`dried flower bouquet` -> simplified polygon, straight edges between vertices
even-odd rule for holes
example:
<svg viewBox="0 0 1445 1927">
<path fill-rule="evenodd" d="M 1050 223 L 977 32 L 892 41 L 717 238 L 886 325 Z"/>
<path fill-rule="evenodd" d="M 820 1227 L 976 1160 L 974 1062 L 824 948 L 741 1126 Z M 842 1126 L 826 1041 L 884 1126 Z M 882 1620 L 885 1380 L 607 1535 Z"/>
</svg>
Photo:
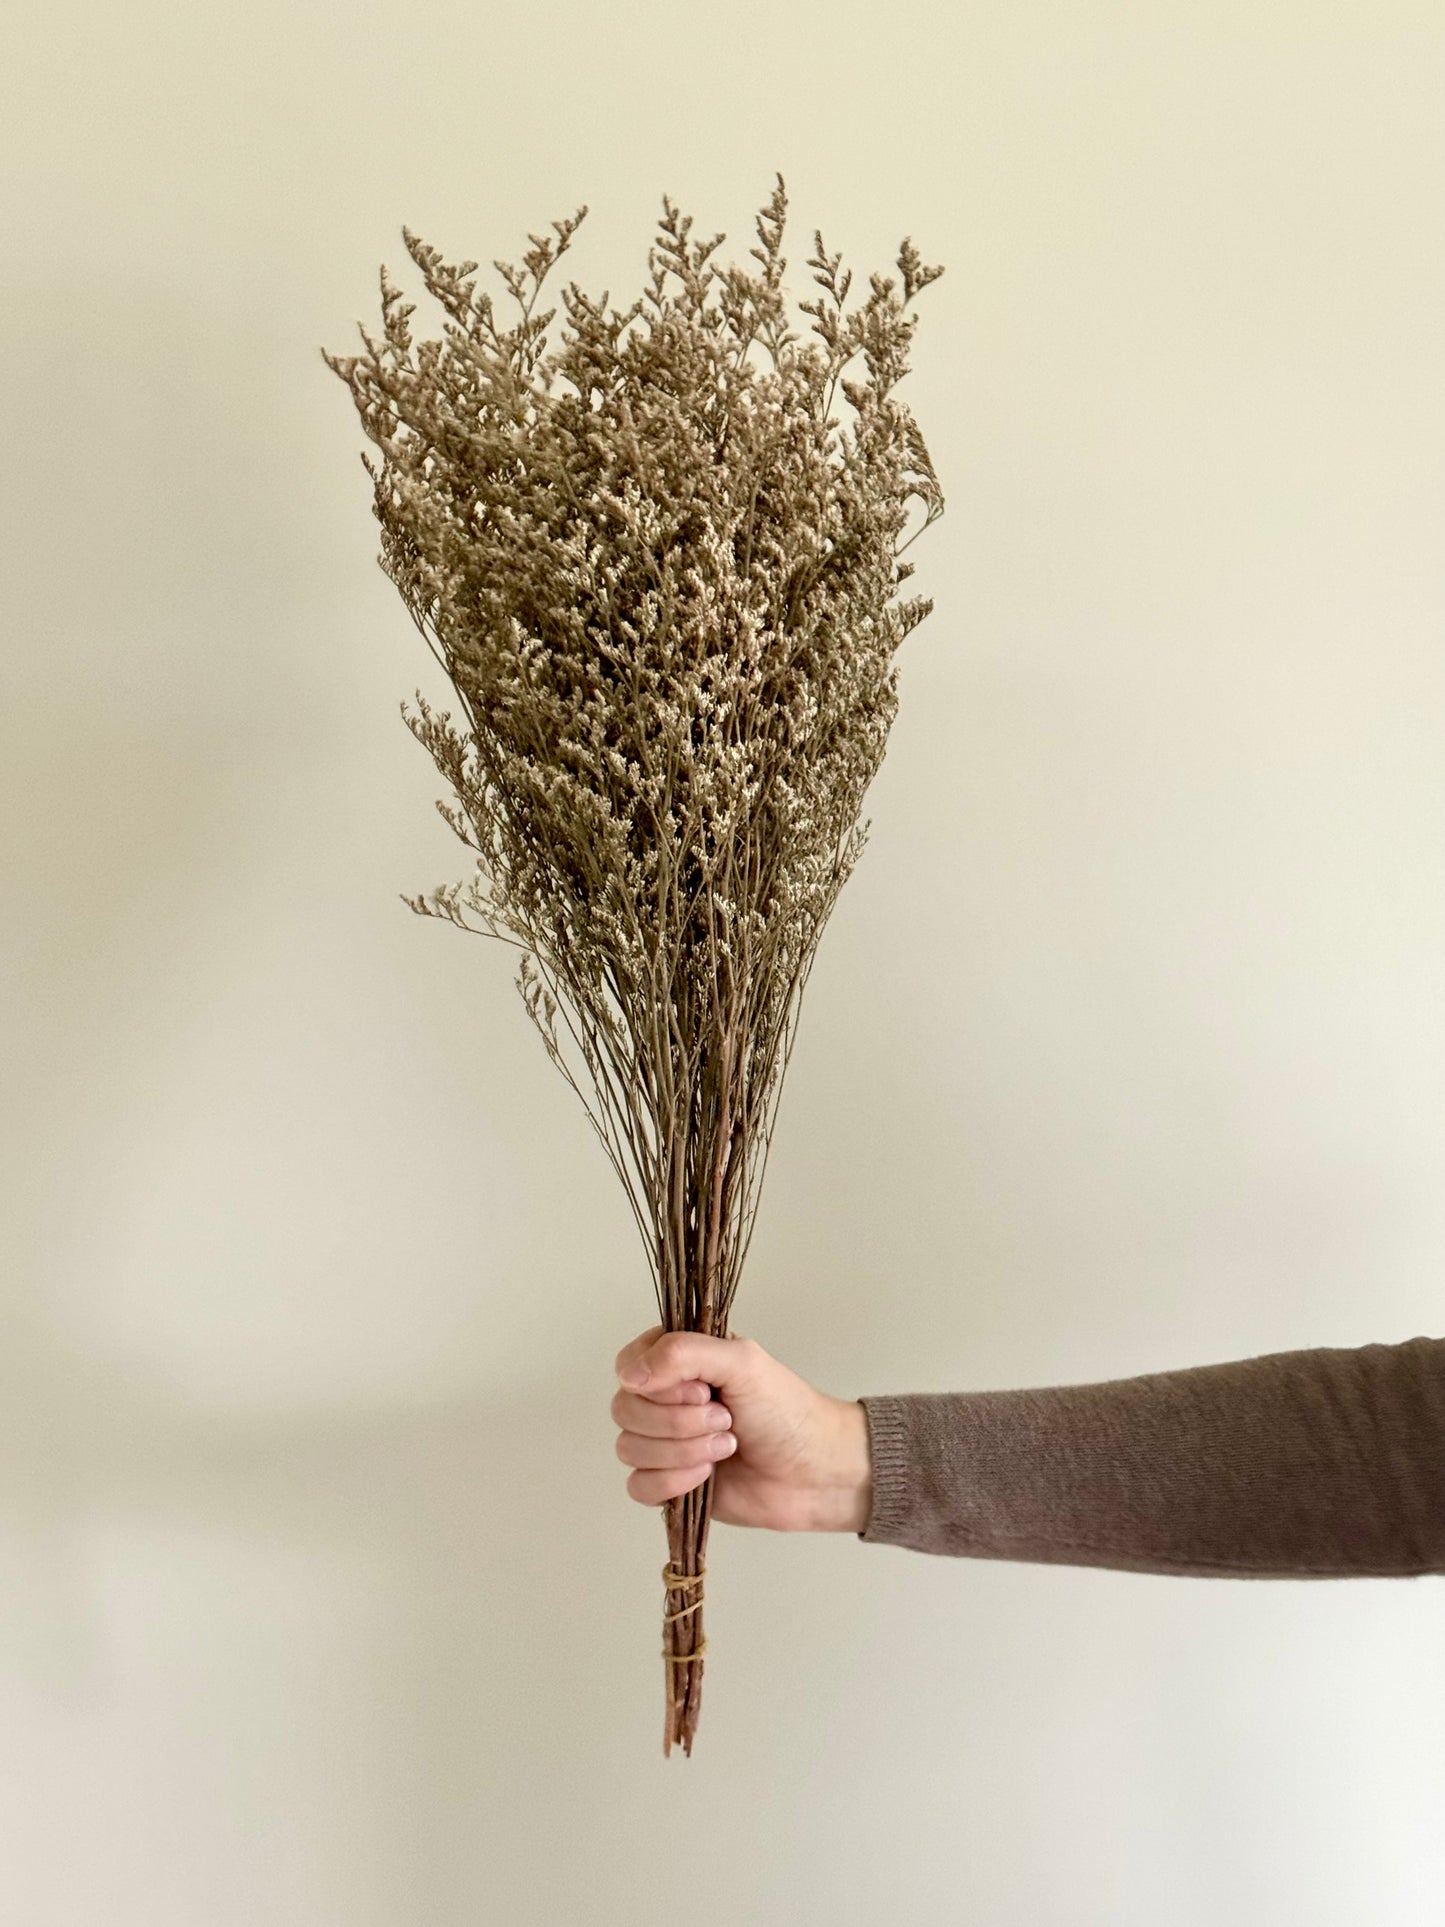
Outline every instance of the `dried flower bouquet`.
<svg viewBox="0 0 1445 1927">
<path fill-rule="evenodd" d="M 782 282 L 786 197 L 781 175 L 757 226 L 759 274 L 709 264 L 724 234 L 699 244 L 666 196 L 647 290 L 624 314 L 568 285 L 561 347 L 548 354 L 540 289 L 588 209 L 532 240 L 523 271 L 495 262 L 521 314 L 503 331 L 469 261 L 454 268 L 405 228 L 408 251 L 449 318 L 442 340 L 412 345 L 407 304 L 381 267 L 384 338 L 356 357 L 322 356 L 347 384 L 382 466 L 363 456 L 383 537 L 380 561 L 458 697 L 465 726 L 421 696 L 405 719 L 453 790 L 437 807 L 475 858 L 467 878 L 406 901 L 412 910 L 517 945 L 525 1006 L 621 1178 L 649 1258 L 662 1325 L 724 1335 L 748 1245 L 803 992 L 824 923 L 866 843 L 862 801 L 883 757 L 897 702 L 896 650 L 934 605 L 921 596 L 895 603 L 910 499 L 924 504 L 920 533 L 944 511 L 941 491 L 917 424 L 893 396 L 916 323 L 906 304 L 938 275 L 905 239 L 896 260 L 902 283 L 874 274 L 866 303 L 844 309 L 851 279 L 815 232 L 811 342 L 788 329 Z M 703 1675 L 702 1588 L 711 1481 L 666 1504 L 665 1752 L 695 1735 Z M 830 413 L 839 389 L 854 413 L 846 428 Z M 844 373 L 861 352 L 866 380 Z"/>
</svg>

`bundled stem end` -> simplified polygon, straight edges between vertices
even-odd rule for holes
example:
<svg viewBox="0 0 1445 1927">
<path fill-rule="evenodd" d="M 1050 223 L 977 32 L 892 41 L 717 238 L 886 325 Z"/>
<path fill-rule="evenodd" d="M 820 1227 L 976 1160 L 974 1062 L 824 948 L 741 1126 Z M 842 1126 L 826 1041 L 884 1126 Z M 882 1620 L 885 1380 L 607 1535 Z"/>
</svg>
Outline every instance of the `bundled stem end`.
<svg viewBox="0 0 1445 1927">
<path fill-rule="evenodd" d="M 689 1757 L 700 1713 L 706 1642 L 703 1631 L 705 1556 L 711 1508 L 711 1480 L 664 1505 L 670 1558 L 662 1571 L 667 1594 L 663 1623 L 663 1655 L 665 1682 L 664 1756 L 679 1742 Z"/>
</svg>

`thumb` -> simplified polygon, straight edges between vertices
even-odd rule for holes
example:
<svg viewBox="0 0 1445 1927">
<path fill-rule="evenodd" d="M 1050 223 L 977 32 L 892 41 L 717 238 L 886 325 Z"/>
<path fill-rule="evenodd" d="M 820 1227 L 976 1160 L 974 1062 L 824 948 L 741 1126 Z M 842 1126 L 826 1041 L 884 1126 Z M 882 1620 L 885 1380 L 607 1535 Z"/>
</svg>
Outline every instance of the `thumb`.
<svg viewBox="0 0 1445 1927">
<path fill-rule="evenodd" d="M 619 1380 L 626 1387 L 654 1397 L 686 1381 L 695 1379 L 720 1388 L 724 1393 L 745 1391 L 755 1382 L 762 1349 L 750 1338 L 732 1336 L 727 1338 L 687 1331 L 666 1332 L 618 1369 Z"/>
</svg>

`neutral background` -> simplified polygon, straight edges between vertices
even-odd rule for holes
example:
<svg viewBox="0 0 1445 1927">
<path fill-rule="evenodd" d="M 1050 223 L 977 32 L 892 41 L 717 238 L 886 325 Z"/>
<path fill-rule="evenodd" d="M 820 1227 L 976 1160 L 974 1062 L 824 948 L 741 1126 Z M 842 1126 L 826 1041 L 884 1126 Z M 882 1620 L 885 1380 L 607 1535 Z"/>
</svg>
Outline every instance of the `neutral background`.
<svg viewBox="0 0 1445 1927">
<path fill-rule="evenodd" d="M 949 513 L 911 554 L 937 609 L 910 641 L 869 852 L 835 913 L 810 987 L 736 1325 L 835 1394 L 1080 1382 L 1256 1354 L 1445 1332 L 1445 243 L 1445 26 L 1434 3 L 1203 5 L 674 5 L 83 7 L 21 5 L 0 137 L 4 419 L 5 1174 L 0 1500 L 0 1916 L 29 1927 L 395 1927 L 979 1922 L 982 1927 L 1428 1927 L 1445 1881 L 1445 1583 L 1213 1581 L 966 1561 L 718 1528 L 712 1548 L 706 1700 L 696 1754 L 662 1759 L 661 1519 L 626 1499 L 608 1414 L 613 1354 L 654 1311 L 622 1192 L 512 989 L 512 953 L 409 914 L 399 896 L 464 874 L 465 855 L 432 806 L 444 787 L 398 710 L 439 675 L 382 572 L 353 404 L 321 359 L 377 332 L 382 260 L 441 332 L 400 230 L 484 265 L 587 202 L 568 275 L 623 307 L 640 291 L 665 192 L 742 262 L 778 170 L 788 183 L 788 287 L 806 298 L 815 226 L 865 286 L 909 234 L 946 275 L 922 295 L 908 396 L 939 466 Z"/>
</svg>

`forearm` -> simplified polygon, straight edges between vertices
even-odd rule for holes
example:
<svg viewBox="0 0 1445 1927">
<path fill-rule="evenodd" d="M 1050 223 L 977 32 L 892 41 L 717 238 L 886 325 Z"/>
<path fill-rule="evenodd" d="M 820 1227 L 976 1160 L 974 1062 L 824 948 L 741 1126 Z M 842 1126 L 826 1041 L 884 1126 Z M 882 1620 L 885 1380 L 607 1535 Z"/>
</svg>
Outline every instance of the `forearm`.
<svg viewBox="0 0 1445 1927">
<path fill-rule="evenodd" d="M 1445 1573 L 1445 1339 L 1418 1337 L 1401 1344 L 1290 1352 L 1098 1383 L 1017 1390 L 871 1396 L 854 1401 L 865 1413 L 870 1473 L 858 1537 L 932 1553 L 1203 1576 L 1328 1577 Z"/>
</svg>

